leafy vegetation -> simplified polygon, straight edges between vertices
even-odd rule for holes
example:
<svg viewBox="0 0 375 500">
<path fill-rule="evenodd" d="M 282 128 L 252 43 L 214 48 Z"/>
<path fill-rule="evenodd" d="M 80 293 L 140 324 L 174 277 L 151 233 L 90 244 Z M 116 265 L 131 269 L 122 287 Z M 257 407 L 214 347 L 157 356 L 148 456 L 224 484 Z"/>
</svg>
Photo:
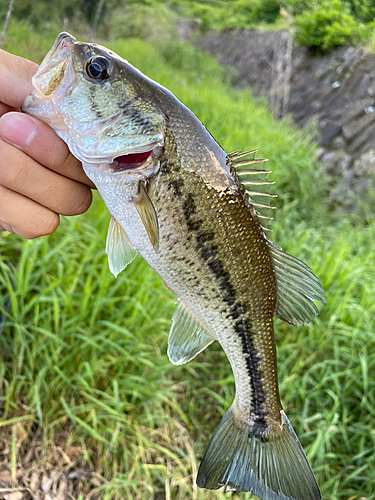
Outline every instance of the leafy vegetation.
<svg viewBox="0 0 375 500">
<path fill-rule="evenodd" d="M 55 234 L 31 242 L 5 233 L 0 234 L 0 316 L 4 321 L 0 337 L 0 429 L 8 447 L 0 448 L 0 465 L 6 449 L 12 450 L 11 466 L 15 478 L 22 458 L 30 448 L 33 437 L 39 435 L 47 454 L 57 442 L 61 455 L 71 457 L 72 446 L 76 451 L 75 457 L 63 463 L 66 471 L 87 464 L 101 481 L 80 482 L 81 500 L 95 489 L 103 500 L 167 498 L 180 499 L 225 499 L 223 493 L 202 491 L 195 486 L 196 467 L 221 416 L 232 402 L 234 394 L 233 378 L 228 361 L 217 342 L 184 367 L 172 367 L 166 355 L 167 337 L 175 299 L 148 265 L 138 258 L 115 280 L 109 272 L 104 247 L 109 215 L 98 196 L 87 215 L 63 219 Z M 360 216 L 337 214 L 326 204 L 329 181 L 314 160 L 315 147 L 306 132 L 295 130 L 287 120 L 275 122 L 262 103 L 253 99 L 249 91 L 230 88 L 216 62 L 187 45 L 159 46 L 133 39 L 117 41 L 110 46 L 138 68 L 173 91 L 199 117 L 226 150 L 259 148 L 261 156 L 270 158 L 273 179 L 277 181 L 278 205 L 272 238 L 286 250 L 307 262 L 319 277 L 326 291 L 327 305 L 311 325 L 295 328 L 276 320 L 280 389 L 283 405 L 311 461 L 324 497 L 333 500 L 362 499 L 375 500 L 375 340 L 374 336 L 375 220 L 365 206 Z M 13 23 L 5 49 L 39 60 L 56 33 L 32 34 L 25 43 L 26 26 Z M 242 493 L 240 498 L 249 499 L 251 495 Z"/>
<path fill-rule="evenodd" d="M 351 14 L 349 8 L 339 0 L 325 0 L 302 13 L 294 19 L 293 23 L 295 30 L 295 40 L 299 43 L 306 45 L 322 53 L 326 52 L 329 48 L 349 43 L 354 44 L 369 37 L 371 30 L 375 26 L 373 22 L 368 26 L 360 25 Z"/>
<path fill-rule="evenodd" d="M 374 20 L 375 14 L 375 0 L 346 0 L 345 3 L 349 8 L 354 17 L 360 22 L 369 23 Z"/>
<path fill-rule="evenodd" d="M 73 0 L 52 0 L 40 0 L 36 1 L 32 0 L 15 0 L 13 7 L 12 16 L 18 20 L 26 20 L 40 30 L 45 29 L 46 25 L 52 23 L 65 24 L 74 20 L 78 20 L 88 23 L 93 22 L 98 4 L 98 0 L 83 0 L 78 3 Z M 108 13 L 114 8 L 121 4 L 121 0 L 105 0 L 102 12 L 103 19 L 108 16 Z M 8 6 L 8 2 L 4 1 L 0 3 L 0 19 L 4 19 Z"/>
<path fill-rule="evenodd" d="M 201 30 L 214 29 L 250 28 L 260 23 L 272 24 L 279 18 L 280 12 L 280 3 L 276 0 L 232 0 L 228 2 L 221 0 L 217 2 L 205 1 L 173 0 L 171 5 L 179 13 L 189 18 L 198 18 L 201 22 Z"/>
<path fill-rule="evenodd" d="M 97 34 L 111 40 L 129 37 L 138 37 L 149 41 L 175 39 L 177 22 L 179 18 L 196 19 L 200 31 L 211 29 L 221 30 L 260 27 L 271 29 L 285 28 L 290 29 L 298 43 L 305 44 L 322 54 L 332 47 L 340 45 L 365 43 L 371 41 L 374 30 L 375 0 L 187 0 L 127 0 L 104 0 L 100 14 L 100 20 L 96 28 Z M 75 0 L 58 1 L 42 0 L 17 0 L 14 5 L 13 16 L 19 20 L 27 19 L 39 31 L 56 24 L 66 30 L 68 26 L 75 32 L 83 32 L 88 37 L 101 0 L 85 0 L 78 5 Z M 4 18 L 7 7 L 5 1 L 0 6 L 0 18 Z"/>
</svg>

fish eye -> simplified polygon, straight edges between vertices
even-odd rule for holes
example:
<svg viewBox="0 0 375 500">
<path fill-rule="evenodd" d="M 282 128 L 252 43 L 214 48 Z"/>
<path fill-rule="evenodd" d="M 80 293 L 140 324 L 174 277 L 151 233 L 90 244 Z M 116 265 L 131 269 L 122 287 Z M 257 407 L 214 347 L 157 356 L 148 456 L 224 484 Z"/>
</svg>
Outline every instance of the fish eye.
<svg viewBox="0 0 375 500">
<path fill-rule="evenodd" d="M 112 71 L 112 66 L 109 60 L 104 57 L 100 56 L 95 56 L 88 61 L 85 66 L 85 70 L 88 77 L 93 80 L 98 81 L 102 81 L 106 79 L 111 75 Z"/>
</svg>

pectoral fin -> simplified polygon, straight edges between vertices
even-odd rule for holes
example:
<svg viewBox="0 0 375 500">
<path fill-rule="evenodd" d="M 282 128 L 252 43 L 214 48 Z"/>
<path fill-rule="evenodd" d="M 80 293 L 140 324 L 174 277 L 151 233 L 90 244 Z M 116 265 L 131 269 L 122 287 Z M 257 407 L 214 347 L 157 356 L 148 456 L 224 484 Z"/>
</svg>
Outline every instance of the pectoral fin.
<svg viewBox="0 0 375 500">
<path fill-rule="evenodd" d="M 143 184 L 140 183 L 138 196 L 132 200 L 135 206 L 144 226 L 150 241 L 156 251 L 158 251 L 159 237 L 159 231 L 158 220 L 156 212 L 154 207 L 149 197 Z"/>
<path fill-rule="evenodd" d="M 275 316 L 293 325 L 310 323 L 319 312 L 313 301 L 318 301 L 325 305 L 324 291 L 317 278 L 305 263 L 290 255 L 282 251 L 280 247 L 268 239 L 267 239 L 271 253 L 271 257 L 276 280 L 277 296 L 276 309 Z"/>
<path fill-rule="evenodd" d="M 106 252 L 108 256 L 109 267 L 112 274 L 116 277 L 137 255 L 137 251 L 132 246 L 124 230 L 116 220 L 112 216 L 110 223 L 107 236 L 106 247 Z"/>
<path fill-rule="evenodd" d="M 190 313 L 186 308 L 182 302 L 178 299 L 178 304 L 172 319 L 172 324 L 168 341 L 168 355 L 171 362 L 176 365 L 181 365 L 187 363 L 214 341 L 215 339 L 206 332 Z"/>
</svg>

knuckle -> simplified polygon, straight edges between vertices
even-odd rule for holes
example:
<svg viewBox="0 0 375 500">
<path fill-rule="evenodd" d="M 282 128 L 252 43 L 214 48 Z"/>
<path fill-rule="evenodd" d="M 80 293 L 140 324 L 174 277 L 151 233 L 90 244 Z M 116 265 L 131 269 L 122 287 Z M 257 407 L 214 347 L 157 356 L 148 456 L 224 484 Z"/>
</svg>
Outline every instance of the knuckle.
<svg viewBox="0 0 375 500">
<path fill-rule="evenodd" d="M 57 228 L 60 222 L 58 214 L 49 211 L 48 213 L 44 213 L 42 218 L 36 224 L 33 228 L 26 233 L 24 237 L 27 239 L 33 239 L 53 233 Z"/>
<path fill-rule="evenodd" d="M 60 220 L 58 214 L 54 213 L 55 212 L 50 212 L 49 220 L 46 219 L 43 226 L 43 235 L 47 235 L 52 233 L 56 230 L 59 225 Z"/>
<path fill-rule="evenodd" d="M 55 136 L 55 140 L 52 147 L 48 149 L 48 155 L 49 157 L 47 162 L 49 167 L 55 171 L 59 173 L 69 170 L 73 167 L 81 163 L 73 156 L 69 150 L 68 146 L 57 136 Z"/>
<path fill-rule="evenodd" d="M 25 174 L 26 174 L 24 166 L 20 165 L 14 166 L 16 165 L 12 165 L 6 169 L 5 175 L 5 179 L 4 180 L 9 188 L 15 188 L 20 189 L 24 183 Z"/>
<path fill-rule="evenodd" d="M 72 199 L 67 210 L 62 215 L 78 215 L 83 213 L 88 210 L 92 202 L 92 195 L 91 190 L 87 187 L 82 185 L 82 186 Z"/>
<path fill-rule="evenodd" d="M 49 149 L 49 153 L 50 157 L 48 162 L 50 167 L 56 171 L 59 171 L 60 167 L 64 166 L 66 163 L 70 161 L 70 157 L 71 155 L 67 147 L 63 142 L 56 142 L 53 148 Z"/>
<path fill-rule="evenodd" d="M 92 194 L 91 189 L 87 188 L 85 188 L 86 194 L 80 206 L 78 207 L 77 214 L 81 214 L 87 211 L 91 205 L 92 201 Z"/>
<path fill-rule="evenodd" d="M 4 150 L 4 149 L 0 143 L 0 156 L 3 160 L 0 169 L 0 182 L 10 188 L 15 188 L 19 189 L 24 184 L 27 174 L 28 167 L 27 162 L 23 161 L 14 162 L 10 161 L 6 161 L 8 156 Z M 20 160 L 20 158 L 17 159 Z"/>
</svg>

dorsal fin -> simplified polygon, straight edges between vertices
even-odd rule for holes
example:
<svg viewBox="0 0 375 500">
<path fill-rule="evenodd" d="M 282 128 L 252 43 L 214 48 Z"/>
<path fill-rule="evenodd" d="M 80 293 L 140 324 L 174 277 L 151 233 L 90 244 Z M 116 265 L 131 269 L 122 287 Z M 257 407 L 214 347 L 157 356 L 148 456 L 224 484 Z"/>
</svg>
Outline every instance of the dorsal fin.
<svg viewBox="0 0 375 500">
<path fill-rule="evenodd" d="M 240 181 L 249 196 L 251 203 L 254 207 L 259 218 L 261 219 L 263 229 L 267 231 L 271 231 L 267 226 L 265 221 L 272 220 L 270 216 L 270 210 L 273 210 L 277 207 L 270 205 L 270 201 L 277 196 L 269 192 L 269 186 L 276 182 L 267 180 L 267 175 L 272 172 L 263 168 L 255 168 L 251 165 L 263 166 L 267 159 L 257 159 L 254 157 L 257 150 L 253 150 L 241 153 L 239 150 L 228 155 L 229 162 L 235 170 Z"/>
<path fill-rule="evenodd" d="M 282 251 L 280 247 L 267 238 L 267 242 L 270 250 L 271 258 L 275 277 L 277 293 L 277 298 L 275 316 L 293 325 L 310 323 L 319 312 L 313 301 L 318 301 L 325 305 L 324 291 L 318 279 L 307 265 L 298 259 Z"/>
</svg>

